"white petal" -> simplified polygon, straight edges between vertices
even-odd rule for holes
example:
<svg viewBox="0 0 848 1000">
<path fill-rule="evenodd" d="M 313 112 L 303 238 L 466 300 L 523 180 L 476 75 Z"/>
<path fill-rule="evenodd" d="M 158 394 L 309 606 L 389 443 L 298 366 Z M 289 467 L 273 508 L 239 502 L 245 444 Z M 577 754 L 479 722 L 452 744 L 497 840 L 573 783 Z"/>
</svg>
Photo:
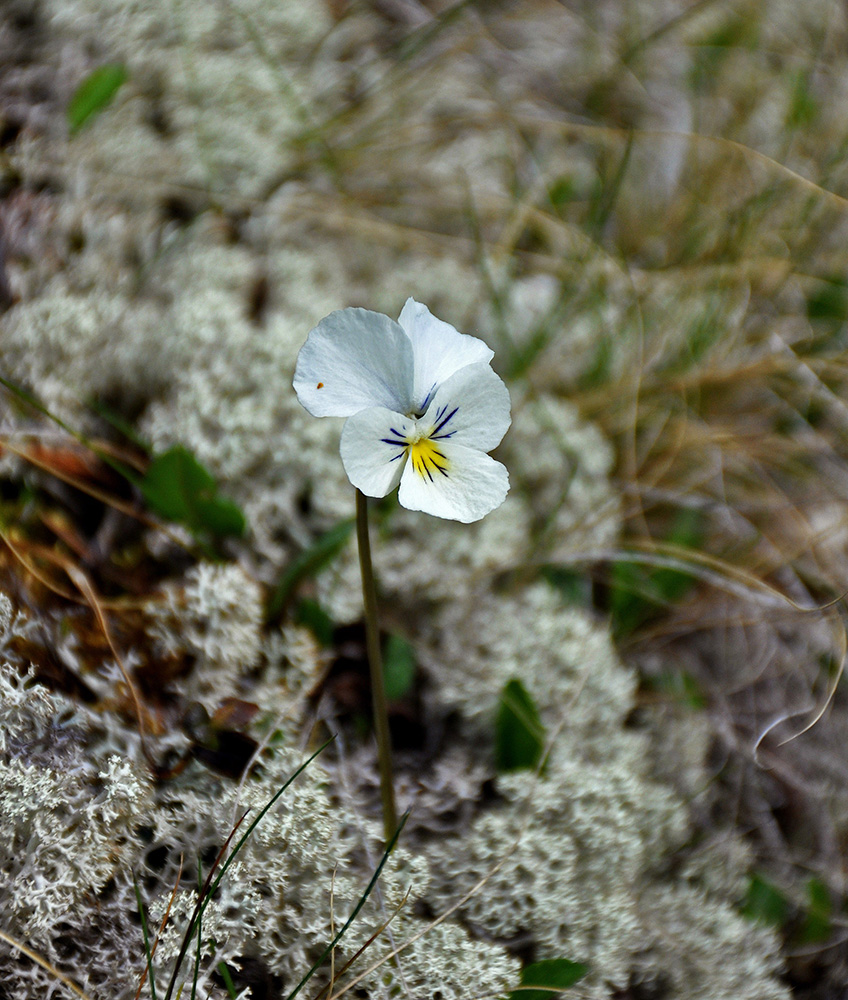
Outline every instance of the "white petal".
<svg viewBox="0 0 848 1000">
<path fill-rule="evenodd" d="M 399 502 L 410 510 L 418 510 L 440 517 L 467 523 L 478 520 L 503 503 L 509 488 L 508 472 L 503 465 L 480 451 L 448 442 L 439 447 L 446 461 L 445 473 L 422 475 L 416 470 L 412 461 L 407 462 L 400 483 Z"/>
<path fill-rule="evenodd" d="M 409 298 L 402 309 L 398 322 L 410 339 L 414 353 L 414 412 L 423 412 L 428 406 L 434 390 L 455 372 L 467 365 L 477 362 L 490 362 L 494 352 L 482 341 L 472 336 L 461 334 L 451 325 L 434 317 L 425 306 Z"/>
<path fill-rule="evenodd" d="M 414 421 L 394 411 L 382 408 L 370 408 L 361 411 L 347 420 L 342 431 L 340 449 L 343 465 L 350 481 L 367 496 L 383 497 L 397 487 L 407 461 L 404 439 L 414 429 Z"/>
<path fill-rule="evenodd" d="M 433 427 L 432 439 L 440 443 L 448 441 L 488 452 L 499 444 L 511 423 L 509 393 L 506 386 L 487 363 L 477 363 L 463 367 L 438 388 L 425 415 L 417 422 L 421 428 Z"/>
<path fill-rule="evenodd" d="M 310 333 L 298 356 L 293 384 L 302 405 L 314 416 L 349 416 L 368 407 L 383 407 L 402 412 L 410 412 L 413 404 L 413 355 L 408 337 L 400 326 L 385 315 L 358 308 L 348 308 L 328 314 Z"/>
</svg>

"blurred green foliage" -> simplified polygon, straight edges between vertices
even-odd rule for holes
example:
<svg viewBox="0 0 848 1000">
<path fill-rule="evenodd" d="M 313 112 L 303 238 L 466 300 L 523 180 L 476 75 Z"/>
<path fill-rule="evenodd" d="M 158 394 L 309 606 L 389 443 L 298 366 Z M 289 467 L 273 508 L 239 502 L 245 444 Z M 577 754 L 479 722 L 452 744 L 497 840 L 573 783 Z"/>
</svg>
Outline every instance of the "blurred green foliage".
<svg viewBox="0 0 848 1000">
<path fill-rule="evenodd" d="M 177 445 L 154 457 L 138 486 L 150 509 L 167 520 L 185 525 L 200 540 L 210 536 L 217 540 L 229 537 L 241 537 L 246 529 L 246 520 L 240 508 L 233 502 L 219 495 L 217 485 L 211 473 L 183 446 Z"/>
<path fill-rule="evenodd" d="M 411 692 L 414 686 L 416 673 L 416 660 L 413 646 L 408 641 L 397 635 L 389 635 L 384 645 L 383 654 L 384 661 L 383 665 L 386 697 L 390 700 L 396 700 L 402 698 Z"/>
<path fill-rule="evenodd" d="M 784 925 L 788 917 L 790 909 L 788 900 L 775 885 L 760 873 L 753 873 L 750 878 L 748 889 L 742 908 L 743 915 L 754 921 L 779 928 Z"/>
<path fill-rule="evenodd" d="M 495 724 L 495 760 L 497 770 L 502 773 L 523 769 L 535 769 L 541 760 L 545 744 L 545 730 L 533 699 L 519 679 L 511 679 L 504 687 L 501 694 Z"/>
<path fill-rule="evenodd" d="M 73 136 L 109 104 L 128 77 L 126 67 L 121 63 L 103 65 L 92 71 L 78 86 L 67 107 L 67 118 L 70 131 Z"/>
<path fill-rule="evenodd" d="M 613 631 L 616 638 L 621 640 L 652 620 L 665 608 L 680 600 L 692 586 L 695 577 L 684 570 L 671 567 L 656 567 L 629 560 L 619 560 L 610 566 L 610 609 Z M 677 512 L 665 541 L 674 546 L 696 550 L 702 547 L 704 536 L 704 515 L 696 508 L 682 508 Z"/>
<path fill-rule="evenodd" d="M 274 621 L 280 616 L 290 598 L 300 583 L 307 579 L 313 578 L 333 560 L 342 550 L 350 539 L 354 525 L 353 519 L 344 519 L 319 536 L 316 540 L 292 560 L 285 569 L 268 603 L 267 614 L 268 621 Z"/>
<path fill-rule="evenodd" d="M 565 959 L 549 959 L 530 964 L 523 969 L 521 975 L 521 987 L 538 986 L 538 990 L 523 989 L 512 991 L 509 1000 L 548 1000 L 557 993 L 574 985 L 589 971 L 586 964 Z"/>
</svg>

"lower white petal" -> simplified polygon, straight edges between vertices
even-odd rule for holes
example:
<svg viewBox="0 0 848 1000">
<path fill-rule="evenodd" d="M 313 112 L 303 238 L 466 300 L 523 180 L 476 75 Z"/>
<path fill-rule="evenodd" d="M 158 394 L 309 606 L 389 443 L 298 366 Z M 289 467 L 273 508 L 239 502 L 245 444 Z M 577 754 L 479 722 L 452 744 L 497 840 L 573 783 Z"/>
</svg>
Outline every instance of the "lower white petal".
<svg viewBox="0 0 848 1000">
<path fill-rule="evenodd" d="M 414 426 L 414 421 L 392 410 L 376 407 L 362 410 L 347 419 L 342 432 L 340 450 L 343 465 L 351 483 L 368 497 L 384 497 L 398 486 L 407 460 L 405 439 Z"/>
<path fill-rule="evenodd" d="M 419 510 L 429 514 L 466 523 L 478 520 L 503 503 L 509 488 L 508 472 L 504 466 L 479 450 L 461 445 L 438 442 L 438 453 L 435 464 L 425 452 L 423 461 L 416 461 L 414 453 L 406 464 L 400 483 L 399 502 L 410 510 Z"/>
<path fill-rule="evenodd" d="M 434 440 L 472 447 L 484 452 L 490 451 L 500 443 L 510 424 L 510 397 L 506 386 L 488 364 L 476 363 L 464 367 L 455 373 L 438 388 L 426 413 L 419 423 L 424 426 L 432 425 Z"/>
</svg>

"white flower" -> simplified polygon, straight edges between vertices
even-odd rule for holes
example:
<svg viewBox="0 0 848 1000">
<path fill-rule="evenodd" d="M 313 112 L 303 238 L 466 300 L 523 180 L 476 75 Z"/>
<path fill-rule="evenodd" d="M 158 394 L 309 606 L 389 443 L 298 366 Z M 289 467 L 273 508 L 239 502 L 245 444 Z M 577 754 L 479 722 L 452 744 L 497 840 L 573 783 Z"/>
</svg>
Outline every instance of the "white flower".
<svg viewBox="0 0 848 1000">
<path fill-rule="evenodd" d="M 486 454 L 500 443 L 511 421 L 508 389 L 488 364 L 494 354 L 481 340 L 463 334 L 432 315 L 426 307 L 409 298 L 396 322 L 385 315 L 358 308 L 341 309 L 324 318 L 310 333 L 299 354 L 293 384 L 302 405 L 314 416 L 348 416 L 341 438 L 341 457 L 350 482 L 369 497 L 383 497 L 399 485 L 399 503 L 408 508 L 463 522 L 476 521 L 504 502 L 509 486 L 506 468 Z"/>
</svg>

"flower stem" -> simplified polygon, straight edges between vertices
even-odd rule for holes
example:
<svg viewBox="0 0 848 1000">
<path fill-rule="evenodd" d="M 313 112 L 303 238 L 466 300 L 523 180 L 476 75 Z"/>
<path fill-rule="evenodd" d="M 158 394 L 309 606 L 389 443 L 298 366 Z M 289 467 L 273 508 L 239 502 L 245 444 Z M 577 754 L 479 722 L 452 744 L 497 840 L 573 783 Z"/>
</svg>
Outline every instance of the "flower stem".
<svg viewBox="0 0 848 1000">
<path fill-rule="evenodd" d="M 381 797 L 384 823 L 385 841 L 389 842 L 397 830 L 397 814 L 394 795 L 392 775 L 391 745 L 386 694 L 380 644 L 375 583 L 372 564 L 368 522 L 367 499 L 363 493 L 356 489 L 356 515 L 358 548 L 362 582 L 365 616 L 367 653 L 370 669 L 373 706 L 374 725 L 377 739 Z"/>
</svg>

